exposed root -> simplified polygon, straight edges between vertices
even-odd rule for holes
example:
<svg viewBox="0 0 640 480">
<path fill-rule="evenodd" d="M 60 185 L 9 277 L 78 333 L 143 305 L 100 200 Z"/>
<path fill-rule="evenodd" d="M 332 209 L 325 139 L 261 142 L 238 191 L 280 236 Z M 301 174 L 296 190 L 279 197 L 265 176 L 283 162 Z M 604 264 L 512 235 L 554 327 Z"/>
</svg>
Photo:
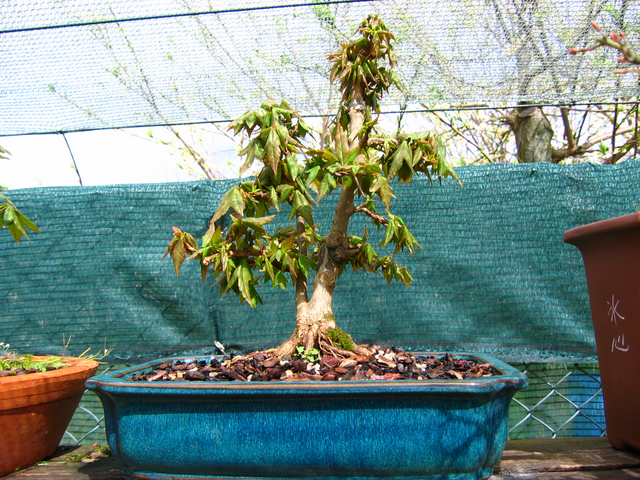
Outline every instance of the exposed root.
<svg viewBox="0 0 640 480">
<path fill-rule="evenodd" d="M 266 350 L 265 353 L 279 358 L 286 355 L 292 356 L 298 354 L 298 347 L 304 347 L 305 354 L 316 348 L 320 356 L 331 355 L 340 358 L 348 358 L 355 359 L 359 357 L 370 358 L 370 352 L 354 343 L 353 346 L 353 351 L 348 351 L 336 345 L 327 333 L 327 330 L 318 325 L 312 325 L 302 335 L 297 331 L 277 348 Z"/>
<path fill-rule="evenodd" d="M 335 356 L 339 358 L 351 358 L 355 359 L 357 356 L 355 353 L 344 350 L 337 347 L 328 342 L 332 341 L 326 337 L 326 340 L 320 340 L 319 345 L 320 343 L 320 351 Z"/>
</svg>

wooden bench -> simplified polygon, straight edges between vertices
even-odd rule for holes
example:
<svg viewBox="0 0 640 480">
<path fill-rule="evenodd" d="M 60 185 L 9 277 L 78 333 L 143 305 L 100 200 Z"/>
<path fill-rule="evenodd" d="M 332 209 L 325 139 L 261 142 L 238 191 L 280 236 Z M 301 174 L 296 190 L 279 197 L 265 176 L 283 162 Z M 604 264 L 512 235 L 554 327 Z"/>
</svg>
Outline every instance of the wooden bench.
<svg viewBox="0 0 640 480">
<path fill-rule="evenodd" d="M 543 479 L 606 480 L 640 479 L 640 453 L 631 451 L 619 451 L 612 448 L 605 438 L 589 437 L 548 440 L 521 440 L 509 441 L 501 458 L 494 470 L 493 480 L 534 480 Z M 118 463 L 113 457 L 100 457 L 98 452 L 94 454 L 95 459 L 90 457 L 93 447 L 89 446 L 60 447 L 52 457 L 39 464 L 4 477 L 8 480 L 26 479 L 31 480 L 128 480 L 121 471 Z"/>
</svg>

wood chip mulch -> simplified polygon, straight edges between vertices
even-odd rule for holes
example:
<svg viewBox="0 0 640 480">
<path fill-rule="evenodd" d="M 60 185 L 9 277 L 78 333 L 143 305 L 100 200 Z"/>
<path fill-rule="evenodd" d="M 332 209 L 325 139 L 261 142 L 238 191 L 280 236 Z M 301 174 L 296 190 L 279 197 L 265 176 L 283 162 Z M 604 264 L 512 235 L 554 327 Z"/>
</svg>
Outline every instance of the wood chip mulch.
<svg viewBox="0 0 640 480">
<path fill-rule="evenodd" d="M 330 355 L 310 359 L 293 356 L 274 357 L 265 352 L 256 352 L 245 355 L 229 355 L 219 359 L 197 359 L 181 361 L 168 361 L 147 372 L 132 375 L 131 381 L 260 381 L 336 381 L 359 380 L 412 380 L 435 379 L 466 379 L 496 375 L 493 364 L 460 358 L 447 354 L 440 358 L 433 356 L 420 356 L 395 348 L 361 345 L 371 353 L 369 358 L 363 355 L 355 355 L 346 358 Z"/>
</svg>

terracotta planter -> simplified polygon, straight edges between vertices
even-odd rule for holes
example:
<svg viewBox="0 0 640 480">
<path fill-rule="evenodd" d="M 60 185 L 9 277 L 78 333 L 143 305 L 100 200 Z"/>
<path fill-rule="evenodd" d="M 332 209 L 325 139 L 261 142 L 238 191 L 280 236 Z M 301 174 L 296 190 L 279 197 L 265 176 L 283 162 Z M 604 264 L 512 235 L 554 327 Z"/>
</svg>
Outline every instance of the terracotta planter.
<svg viewBox="0 0 640 480">
<path fill-rule="evenodd" d="M 9 377 L 0 377 L 0 476 L 25 468 L 52 454 L 57 447 L 76 409 L 85 390 L 85 380 L 94 375 L 98 367 L 98 363 L 90 360 L 63 357 L 63 361 L 71 363 L 68 367 L 52 371 Z"/>
<path fill-rule="evenodd" d="M 601 375 L 608 439 L 613 446 L 620 449 L 631 447 L 640 451 L 640 379 L 638 373 L 640 362 L 640 214 L 631 214 L 582 226 L 565 232 L 564 241 L 578 247 L 582 254 L 584 262 Z"/>
<path fill-rule="evenodd" d="M 87 387 L 97 393 L 103 402 L 109 446 L 131 480 L 228 479 L 260 480 L 289 478 L 323 480 L 368 479 L 475 480 L 488 478 L 504 447 L 508 426 L 508 406 L 515 392 L 528 384 L 527 376 L 493 357 L 465 356 L 492 363 L 502 375 L 466 380 L 300 382 L 131 382 L 126 379 L 139 370 L 149 370 L 161 360 L 95 377 L 87 382 Z"/>
</svg>

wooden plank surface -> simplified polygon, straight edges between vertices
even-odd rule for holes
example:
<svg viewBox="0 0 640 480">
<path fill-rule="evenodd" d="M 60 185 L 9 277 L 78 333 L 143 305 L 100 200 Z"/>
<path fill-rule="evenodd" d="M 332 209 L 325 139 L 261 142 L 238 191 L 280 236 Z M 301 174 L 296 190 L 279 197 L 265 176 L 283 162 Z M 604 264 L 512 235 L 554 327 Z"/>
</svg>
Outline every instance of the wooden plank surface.
<svg viewBox="0 0 640 480">
<path fill-rule="evenodd" d="M 590 437 L 580 438 L 509 441 L 500 460 L 494 468 L 493 480 L 514 480 L 561 479 L 589 480 L 640 479 L 640 453 L 631 451 L 621 451 L 613 449 L 605 438 Z"/>
<path fill-rule="evenodd" d="M 106 457 L 97 454 L 97 450 L 91 446 L 84 445 L 77 447 L 59 447 L 53 456 L 38 464 L 21 471 L 8 475 L 1 479 L 14 480 L 24 479 L 29 480 L 55 480 L 59 479 L 68 480 L 129 480 L 121 471 L 120 464 L 112 457 Z"/>
<path fill-rule="evenodd" d="M 612 448 L 605 438 L 573 438 L 569 439 L 509 441 L 501 458 L 494 470 L 493 480 L 623 480 L 640 479 L 640 453 L 629 451 L 619 451 Z M 100 452 L 90 446 L 62 447 L 49 459 L 22 471 L 7 475 L 3 480 L 127 480 L 115 458 L 101 456 Z"/>
</svg>

